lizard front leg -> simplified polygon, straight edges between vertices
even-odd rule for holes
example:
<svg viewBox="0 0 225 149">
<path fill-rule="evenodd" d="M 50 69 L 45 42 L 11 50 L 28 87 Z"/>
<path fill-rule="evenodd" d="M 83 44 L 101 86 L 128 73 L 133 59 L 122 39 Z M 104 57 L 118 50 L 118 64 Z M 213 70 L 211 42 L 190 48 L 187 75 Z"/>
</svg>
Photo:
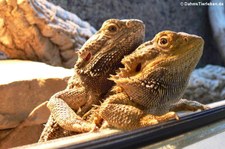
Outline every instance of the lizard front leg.
<svg viewBox="0 0 225 149">
<path fill-rule="evenodd" d="M 54 99 L 57 98 L 59 98 L 65 101 L 72 109 L 76 111 L 77 110 L 84 105 L 85 105 L 88 99 L 88 97 L 87 93 L 83 87 L 77 87 L 79 88 L 66 89 L 57 93 L 51 97 L 48 103 L 48 105 L 53 105 L 57 106 L 57 105 Z"/>
<path fill-rule="evenodd" d="M 140 107 L 130 100 L 126 94 L 122 93 L 120 93 L 115 95 L 111 96 L 100 106 L 99 115 L 105 120 L 110 124 L 108 125 L 121 129 L 128 130 L 152 125 L 157 124 L 160 122 L 163 122 L 171 119 L 178 118 L 175 112 L 169 112 L 161 116 L 157 116 L 147 113 L 144 109 Z"/>
<path fill-rule="evenodd" d="M 44 142 L 50 140 L 59 138 L 69 136 L 77 134 L 75 133 L 77 132 L 70 131 L 63 129 L 53 118 L 51 114 L 50 116 L 41 135 L 38 142 Z"/>
<path fill-rule="evenodd" d="M 87 96 L 85 92 L 82 89 L 74 91 L 74 89 L 69 89 L 71 90 L 65 90 L 56 94 L 53 96 L 52 96 L 47 105 L 51 112 L 51 115 L 60 126 L 66 130 L 68 130 L 78 132 L 88 132 L 92 130 L 97 129 L 95 125 L 87 122 L 84 120 L 73 111 L 76 110 L 77 110 L 87 102 Z"/>
</svg>

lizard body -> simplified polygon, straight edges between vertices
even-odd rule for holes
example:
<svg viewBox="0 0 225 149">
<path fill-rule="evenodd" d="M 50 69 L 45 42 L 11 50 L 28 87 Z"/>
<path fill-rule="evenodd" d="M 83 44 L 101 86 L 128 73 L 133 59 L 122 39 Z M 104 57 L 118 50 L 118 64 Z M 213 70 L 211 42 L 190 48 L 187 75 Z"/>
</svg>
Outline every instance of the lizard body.
<svg viewBox="0 0 225 149">
<path fill-rule="evenodd" d="M 78 54 L 78 60 L 75 65 L 75 74 L 70 79 L 67 88 L 63 91 L 59 92 L 52 96 L 48 103 L 48 107 L 51 111 L 51 115 L 40 137 L 39 142 L 42 142 L 64 136 L 68 136 L 70 134 L 74 134 L 72 131 L 80 133 L 81 132 L 87 132 L 97 128 L 96 127 L 95 124 L 92 124 L 83 120 L 82 117 L 92 106 L 94 104 L 100 104 L 100 101 L 112 86 L 113 86 L 114 82 L 108 79 L 110 74 L 114 74 L 117 69 L 122 66 L 121 60 L 125 55 L 129 54 L 139 46 L 143 42 L 144 38 L 144 26 L 143 22 L 135 19 L 123 20 L 112 19 L 105 21 L 99 31 L 90 38 L 83 46 L 80 50 Z"/>
<path fill-rule="evenodd" d="M 96 115 L 101 118 L 111 126 L 121 129 L 127 130 L 152 125 L 174 118 L 178 118 L 175 112 L 170 112 L 171 108 L 178 103 L 182 96 L 186 87 L 191 73 L 197 64 L 202 54 L 204 41 L 201 37 L 180 32 L 178 33 L 170 31 L 164 31 L 159 33 L 150 41 L 146 42 L 141 45 L 131 54 L 125 57 L 122 61 L 122 63 L 125 67 L 121 69 L 117 74 L 110 78 L 116 83 L 112 95 L 107 98 L 101 105 Z M 195 101 L 195 105 L 187 104 L 190 107 L 195 107 L 192 109 L 206 109 L 205 106 Z"/>
</svg>

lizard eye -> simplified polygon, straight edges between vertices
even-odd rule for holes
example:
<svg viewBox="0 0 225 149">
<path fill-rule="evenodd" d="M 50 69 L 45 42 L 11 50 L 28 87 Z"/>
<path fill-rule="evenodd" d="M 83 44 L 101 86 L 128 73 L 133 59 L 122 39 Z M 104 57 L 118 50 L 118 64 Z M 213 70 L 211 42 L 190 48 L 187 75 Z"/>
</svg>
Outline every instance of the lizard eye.
<svg viewBox="0 0 225 149">
<path fill-rule="evenodd" d="M 91 57 L 91 53 L 87 53 L 89 54 L 86 56 L 84 60 L 87 61 L 89 61 Z"/>
<path fill-rule="evenodd" d="M 158 45 L 162 47 L 166 47 L 169 43 L 168 37 L 166 36 L 162 36 L 158 41 Z"/>
<path fill-rule="evenodd" d="M 108 27 L 108 31 L 112 32 L 116 32 L 117 30 L 117 26 L 113 25 L 111 25 Z"/>
</svg>

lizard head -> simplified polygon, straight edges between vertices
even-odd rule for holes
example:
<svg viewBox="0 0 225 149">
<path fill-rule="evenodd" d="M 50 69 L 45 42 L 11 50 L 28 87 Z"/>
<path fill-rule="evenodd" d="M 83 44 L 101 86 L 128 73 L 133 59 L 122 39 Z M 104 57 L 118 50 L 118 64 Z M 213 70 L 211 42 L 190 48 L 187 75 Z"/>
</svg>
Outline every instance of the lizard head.
<svg viewBox="0 0 225 149">
<path fill-rule="evenodd" d="M 125 67 L 120 69 L 117 75 L 112 76 L 111 78 L 118 86 L 122 87 L 129 96 L 140 104 L 145 106 L 149 106 L 155 104 L 161 104 L 167 101 L 174 101 L 181 97 L 183 92 L 187 85 L 188 80 L 191 73 L 197 64 L 202 54 L 203 49 L 204 41 L 201 37 L 181 32 L 176 33 L 171 31 L 162 31 L 155 36 L 151 41 L 146 42 L 141 45 L 131 54 L 125 57 L 122 62 Z"/>
<path fill-rule="evenodd" d="M 75 69 L 80 78 L 84 80 L 90 80 L 89 83 L 91 84 L 85 83 L 89 86 L 93 85 L 94 88 L 96 88 L 98 82 L 104 86 L 110 81 L 106 79 L 109 77 L 109 74 L 115 74 L 115 70 L 119 68 L 122 64 L 121 65 L 121 60 L 125 55 L 129 54 L 133 51 L 142 43 L 144 39 L 145 27 L 143 22 L 139 20 L 133 19 L 122 20 L 114 19 L 109 20 L 105 21 L 99 31 L 90 38 L 83 46 L 80 50 L 78 54 L 78 60 L 75 65 Z M 90 81 L 93 79 L 94 83 Z"/>
</svg>

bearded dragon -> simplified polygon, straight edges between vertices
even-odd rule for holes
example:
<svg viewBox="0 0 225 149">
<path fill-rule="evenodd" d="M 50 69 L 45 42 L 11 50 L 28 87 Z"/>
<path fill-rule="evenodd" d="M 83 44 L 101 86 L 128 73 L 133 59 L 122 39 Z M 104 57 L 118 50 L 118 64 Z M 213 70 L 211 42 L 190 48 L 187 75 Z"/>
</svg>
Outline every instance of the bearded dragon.
<svg viewBox="0 0 225 149">
<path fill-rule="evenodd" d="M 112 80 L 117 84 L 112 91 L 112 95 L 108 96 L 97 110 L 97 116 L 107 122 L 109 126 L 124 130 L 128 130 L 138 128 L 155 124 L 175 118 L 179 119 L 174 111 L 169 110 L 175 106 L 178 110 L 180 107 L 193 110 L 200 109 L 207 109 L 207 107 L 200 103 L 193 101 L 183 100 L 179 101 L 183 94 L 188 82 L 191 73 L 196 66 L 202 54 L 203 50 L 204 41 L 201 37 L 181 32 L 163 31 L 155 36 L 151 41 L 146 42 L 141 45 L 131 54 L 125 57 L 122 61 L 122 63 L 125 67 L 120 69 L 118 73 L 110 78 Z"/>
<path fill-rule="evenodd" d="M 89 39 L 83 46 L 80 50 L 78 54 L 78 60 L 75 65 L 74 69 L 76 73 L 71 78 L 66 89 L 57 93 L 51 97 L 47 105 L 51 112 L 51 115 L 40 137 L 39 142 L 44 142 L 44 141 L 74 134 L 73 132 L 88 132 L 92 130 L 97 129 L 96 125 L 88 122 L 82 119 L 83 114 L 85 114 L 92 106 L 94 104 L 98 105 L 109 89 L 113 86 L 114 82 L 108 79 L 110 74 L 114 74 L 117 69 L 122 66 L 121 60 L 125 55 L 129 54 L 133 51 L 143 42 L 145 29 L 143 22 L 139 20 L 132 19 L 128 20 L 123 20 L 112 19 L 105 21 L 100 30 Z"/>
</svg>

